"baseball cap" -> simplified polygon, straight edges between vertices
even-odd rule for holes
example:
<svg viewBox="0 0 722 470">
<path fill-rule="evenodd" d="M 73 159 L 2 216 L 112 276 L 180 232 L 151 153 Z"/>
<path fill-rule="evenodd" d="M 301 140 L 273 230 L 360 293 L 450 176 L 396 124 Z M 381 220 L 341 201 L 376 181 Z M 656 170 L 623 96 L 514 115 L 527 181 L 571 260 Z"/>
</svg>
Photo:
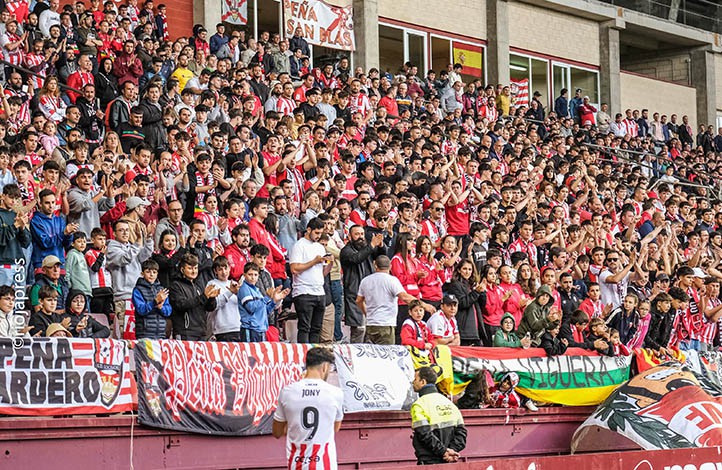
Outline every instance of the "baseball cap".
<svg viewBox="0 0 722 470">
<path fill-rule="evenodd" d="M 42 267 L 44 268 L 48 268 L 53 267 L 59 264 L 62 264 L 60 260 L 57 256 L 53 255 L 48 255 L 43 259 L 42 263 Z"/>
<path fill-rule="evenodd" d="M 447 305 L 458 304 L 458 300 L 456 296 L 452 294 L 449 294 L 444 296 L 441 303 Z"/>
<path fill-rule="evenodd" d="M 131 210 L 135 209 L 139 206 L 143 205 L 144 206 L 150 206 L 149 202 L 145 201 L 139 197 L 135 196 L 134 196 L 132 197 L 131 197 L 127 200 L 126 205 L 127 210 Z"/>
<path fill-rule="evenodd" d="M 660 273 L 662 274 L 657 275 L 655 280 L 658 281 L 668 281 L 670 280 L 669 276 L 665 273 Z"/>
<path fill-rule="evenodd" d="M 695 267 L 694 269 L 693 267 L 693 276 L 699 278 L 706 278 L 707 276 L 701 268 L 699 268 Z"/>
</svg>

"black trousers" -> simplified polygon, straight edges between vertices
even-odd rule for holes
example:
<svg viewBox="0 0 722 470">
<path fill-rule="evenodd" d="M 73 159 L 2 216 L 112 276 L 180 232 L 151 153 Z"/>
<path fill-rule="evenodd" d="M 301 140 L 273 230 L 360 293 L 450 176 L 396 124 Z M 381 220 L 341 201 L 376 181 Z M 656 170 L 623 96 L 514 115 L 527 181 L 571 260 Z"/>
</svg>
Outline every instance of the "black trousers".
<svg viewBox="0 0 722 470">
<path fill-rule="evenodd" d="M 293 301 L 298 317 L 298 330 L 297 343 L 319 343 L 325 310 L 325 296 L 321 295 L 302 295 L 294 297 Z"/>
<path fill-rule="evenodd" d="M 230 332 L 226 333 L 218 334 L 215 335 L 216 339 L 216 341 L 221 342 L 240 342 L 241 340 L 241 336 L 240 331 L 236 331 L 238 332 Z"/>
</svg>

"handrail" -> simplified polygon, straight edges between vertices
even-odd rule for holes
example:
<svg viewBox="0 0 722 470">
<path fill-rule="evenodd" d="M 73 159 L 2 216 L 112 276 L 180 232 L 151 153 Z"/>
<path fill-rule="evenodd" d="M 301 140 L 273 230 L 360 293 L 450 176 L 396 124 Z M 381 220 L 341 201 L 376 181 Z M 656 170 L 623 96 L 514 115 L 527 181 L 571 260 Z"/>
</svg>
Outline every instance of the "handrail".
<svg viewBox="0 0 722 470">
<path fill-rule="evenodd" d="M 7 61 L 1 58 L 0 61 L 3 65 L 11 67 L 22 73 L 31 75 L 38 78 L 46 79 L 47 77 L 15 64 L 12 64 Z M 75 92 L 80 94 L 84 93 L 82 91 L 75 88 L 69 86 L 63 83 L 58 79 L 58 84 L 61 88 Z M 8 77 L 5 77 L 6 81 Z"/>
</svg>

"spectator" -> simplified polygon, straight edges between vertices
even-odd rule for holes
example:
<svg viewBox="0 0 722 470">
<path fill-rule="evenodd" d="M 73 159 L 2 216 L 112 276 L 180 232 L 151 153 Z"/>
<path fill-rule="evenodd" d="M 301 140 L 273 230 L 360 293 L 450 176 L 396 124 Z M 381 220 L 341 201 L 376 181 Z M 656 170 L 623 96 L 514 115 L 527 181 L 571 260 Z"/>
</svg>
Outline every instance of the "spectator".
<svg viewBox="0 0 722 470">
<path fill-rule="evenodd" d="M 325 308 L 324 276 L 329 273 L 332 267 L 332 255 L 326 254 L 325 250 L 318 241 L 324 229 L 324 224 L 320 219 L 314 218 L 309 221 L 303 238 L 296 243 L 289 255 L 290 270 L 293 275 L 293 301 L 299 319 L 298 330 L 298 343 L 319 343 Z"/>
<path fill-rule="evenodd" d="M 266 333 L 269 327 L 268 317 L 278 304 L 290 293 L 290 289 L 285 289 L 281 286 L 277 286 L 266 293 L 261 292 L 257 285 L 261 268 L 253 262 L 244 265 L 244 280 L 238 292 L 238 303 L 241 319 L 241 328 L 240 337 L 243 342 L 259 342 L 266 341 Z"/>
<path fill-rule="evenodd" d="M 362 279 L 359 285 L 356 303 L 366 319 L 366 341 L 373 344 L 390 345 L 395 343 L 397 319 L 399 315 L 397 302 L 400 300 L 407 303 L 417 298 L 407 293 L 399 280 L 390 274 L 390 261 L 386 255 L 379 255 L 374 262 L 376 272 Z M 433 306 L 422 303 L 422 307 L 428 311 L 434 312 Z"/>
<path fill-rule="evenodd" d="M 41 266 L 42 272 L 37 274 L 35 283 L 30 290 L 30 299 L 33 309 L 36 310 L 40 307 L 39 296 L 39 290 L 46 286 L 50 287 L 56 291 L 58 295 L 57 300 L 57 308 L 59 312 L 63 311 L 66 301 L 69 289 L 68 285 L 64 276 L 61 271 L 61 262 L 55 255 L 48 255 L 43 260 Z"/>
<path fill-rule="evenodd" d="M 15 292 L 12 286 L 6 285 L 0 286 L 0 338 L 6 338 L 29 337 L 29 332 L 33 326 L 25 326 L 26 321 L 23 315 L 15 312 Z"/>
<path fill-rule="evenodd" d="M 553 300 L 551 288 L 547 285 L 542 285 L 537 292 L 535 300 L 530 303 L 525 309 L 524 315 L 517 331 L 518 336 L 523 336 L 529 333 L 531 343 L 533 347 L 539 347 L 541 343 L 541 339 L 548 325 L 552 322 L 558 319 L 559 314 L 552 310 Z"/>
<path fill-rule="evenodd" d="M 166 339 L 166 318 L 170 317 L 172 311 L 168 297 L 169 293 L 168 289 L 162 286 L 158 280 L 159 264 L 150 258 L 141 264 L 142 276 L 137 282 L 132 292 L 132 300 L 136 317 L 136 338 L 141 339 Z"/>
<path fill-rule="evenodd" d="M 69 205 L 68 222 L 81 231 L 87 234 L 91 233 L 93 229 L 100 226 L 100 211 L 106 211 L 115 206 L 115 202 L 114 198 L 115 192 L 113 185 L 107 186 L 103 191 L 96 189 L 93 185 L 93 171 L 88 168 L 82 168 L 78 170 L 75 179 L 75 183 L 70 189 L 67 196 Z"/>
<path fill-rule="evenodd" d="M 114 294 L 114 309 L 116 318 L 125 329 L 130 332 L 133 316 L 132 291 L 142 272 L 141 264 L 152 255 L 153 247 L 152 238 L 140 239 L 135 243 L 130 243 L 130 225 L 127 220 L 121 219 L 116 222 L 113 227 L 116 238 L 108 242 L 106 255 L 107 269 L 111 275 Z M 130 317 L 125 322 L 126 316 Z"/>
<path fill-rule="evenodd" d="M 206 324 L 207 312 L 214 311 L 217 305 L 216 298 L 221 292 L 220 288 L 204 283 L 198 278 L 198 258 L 190 253 L 185 253 L 181 259 L 179 267 L 182 276 L 173 281 L 169 290 L 169 297 L 171 306 L 174 332 L 175 338 L 187 341 L 197 341 L 204 340 L 206 336 Z"/>
<path fill-rule="evenodd" d="M 452 279 L 443 287 L 445 296 L 453 296 L 458 299 L 458 312 L 456 316 L 459 327 L 460 338 L 462 346 L 480 346 L 481 311 L 478 303 L 482 287 L 475 270 L 473 263 L 467 260 L 462 260 L 457 266 L 454 272 Z"/>
<path fill-rule="evenodd" d="M 382 234 L 376 234 L 369 243 L 366 240 L 363 226 L 354 225 L 349 230 L 349 241 L 341 251 L 340 256 L 343 273 L 343 282 L 345 322 L 351 329 L 350 343 L 363 343 L 365 336 L 365 315 L 356 302 L 361 281 L 374 272 L 373 259 L 384 253 Z"/>
<path fill-rule="evenodd" d="M 68 294 L 64 312 L 61 318 L 66 321 L 63 325 L 74 337 L 83 338 L 106 338 L 110 337 L 110 329 L 100 323 L 88 314 L 87 309 L 88 304 L 86 295 L 82 292 L 77 290 L 70 290 Z"/>
<path fill-rule="evenodd" d="M 62 307 L 58 309 L 58 293 L 56 289 L 49 285 L 45 285 L 38 289 L 37 296 L 37 305 L 30 317 L 29 324 L 32 328 L 29 332 L 34 336 L 46 336 L 49 326 L 54 323 L 62 323 L 64 329 L 70 324 L 70 317 L 62 318 Z"/>
<path fill-rule="evenodd" d="M 86 297 L 90 298 L 92 294 L 90 275 L 90 271 L 86 262 L 84 253 L 87 245 L 87 236 L 82 232 L 74 232 L 71 238 L 71 247 L 68 251 L 66 262 L 66 278 L 69 289 L 77 290 L 83 293 Z"/>
<path fill-rule="evenodd" d="M 548 356 L 552 356 L 563 355 L 566 351 L 568 344 L 568 339 L 559 337 L 560 327 L 560 323 L 557 319 L 546 326 L 546 331 L 541 338 L 541 346 L 545 351 Z"/>
<path fill-rule="evenodd" d="M 8 184 L 3 187 L 0 203 L 0 264 L 2 268 L 0 272 L 0 285 L 24 285 L 24 281 L 16 280 L 15 271 L 18 265 L 18 260 L 25 258 L 23 250 L 31 246 L 31 234 L 28 228 L 28 214 L 24 212 L 16 212 L 21 200 L 21 192 L 16 184 Z"/>
</svg>

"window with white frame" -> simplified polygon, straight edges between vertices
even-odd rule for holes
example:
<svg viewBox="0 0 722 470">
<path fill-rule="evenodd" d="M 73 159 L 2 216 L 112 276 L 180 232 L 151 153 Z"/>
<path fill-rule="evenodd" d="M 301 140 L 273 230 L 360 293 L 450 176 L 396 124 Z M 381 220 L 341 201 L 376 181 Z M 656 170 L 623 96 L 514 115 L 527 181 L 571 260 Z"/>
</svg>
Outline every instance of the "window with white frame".
<svg viewBox="0 0 722 470">
<path fill-rule="evenodd" d="M 382 71 L 396 75 L 405 62 L 409 62 L 417 66 L 420 71 L 426 71 L 428 67 L 427 60 L 427 41 L 428 33 L 403 27 L 380 23 L 379 28 L 379 66 Z"/>
</svg>

